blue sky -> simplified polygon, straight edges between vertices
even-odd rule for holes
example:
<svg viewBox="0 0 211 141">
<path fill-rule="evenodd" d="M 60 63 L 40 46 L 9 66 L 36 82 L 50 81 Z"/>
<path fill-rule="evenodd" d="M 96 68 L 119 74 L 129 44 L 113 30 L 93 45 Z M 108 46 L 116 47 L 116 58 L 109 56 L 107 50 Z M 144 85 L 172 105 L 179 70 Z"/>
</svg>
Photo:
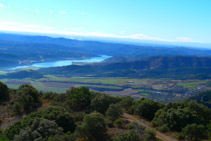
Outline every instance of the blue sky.
<svg viewBox="0 0 211 141">
<path fill-rule="evenodd" d="M 0 30 L 13 31 L 25 31 L 29 32 L 52 33 L 68 35 L 76 35 L 98 37 L 106 37 L 127 39 L 148 40 L 182 42 L 194 42 L 211 43 L 211 0 L 0 0 Z"/>
</svg>

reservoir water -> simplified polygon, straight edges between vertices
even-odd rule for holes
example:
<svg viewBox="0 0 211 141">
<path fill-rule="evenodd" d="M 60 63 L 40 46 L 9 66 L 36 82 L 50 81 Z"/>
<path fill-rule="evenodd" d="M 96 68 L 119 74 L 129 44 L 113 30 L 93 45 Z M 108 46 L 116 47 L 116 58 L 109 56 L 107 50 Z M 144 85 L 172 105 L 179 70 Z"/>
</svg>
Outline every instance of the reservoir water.
<svg viewBox="0 0 211 141">
<path fill-rule="evenodd" d="M 26 68 L 30 68 L 34 67 L 39 68 L 54 67 L 58 67 L 72 65 L 74 61 L 75 62 L 91 63 L 95 63 L 104 61 L 104 60 L 109 58 L 112 56 L 102 55 L 99 57 L 93 57 L 88 59 L 76 60 L 61 60 L 49 62 L 45 62 L 35 63 L 31 65 L 27 65 L 14 67 L 8 70 L 14 70 Z"/>
</svg>

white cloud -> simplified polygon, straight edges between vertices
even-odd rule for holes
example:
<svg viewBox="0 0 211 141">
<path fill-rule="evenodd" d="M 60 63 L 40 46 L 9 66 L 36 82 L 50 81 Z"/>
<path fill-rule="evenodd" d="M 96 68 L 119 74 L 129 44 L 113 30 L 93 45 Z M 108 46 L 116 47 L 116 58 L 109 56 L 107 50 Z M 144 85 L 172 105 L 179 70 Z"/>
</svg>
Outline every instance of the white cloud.
<svg viewBox="0 0 211 141">
<path fill-rule="evenodd" d="M 67 14 L 66 13 L 65 11 L 61 11 L 57 13 L 63 14 Z"/>
<path fill-rule="evenodd" d="M 24 25 L 24 27 L 31 28 L 40 28 L 42 26 L 40 25 Z"/>
<path fill-rule="evenodd" d="M 46 30 L 53 30 L 53 28 L 48 26 L 42 26 L 40 27 Z"/>
<path fill-rule="evenodd" d="M 150 36 L 143 34 L 132 34 L 128 35 L 124 34 L 117 35 L 108 33 L 100 32 L 86 32 L 88 33 L 78 32 L 83 28 L 71 28 L 71 30 L 75 30 L 77 31 L 73 32 L 68 31 L 68 29 L 64 31 L 58 31 L 52 28 L 52 27 L 41 25 L 24 25 L 19 23 L 13 22 L 7 22 L 1 23 L 0 21 L 0 30 L 3 31 L 9 31 L 24 32 L 43 33 L 50 34 L 54 34 L 70 36 L 80 36 L 95 37 L 99 37 L 114 38 L 125 39 L 144 40 L 162 41 L 167 42 L 198 42 L 200 41 L 195 41 L 189 38 L 183 37 L 179 37 L 175 39 L 177 40 L 171 40 L 163 39 L 158 37 Z"/>
<path fill-rule="evenodd" d="M 0 8 L 4 8 L 4 5 L 2 4 L 0 4 Z"/>
<path fill-rule="evenodd" d="M 39 9 L 35 9 L 35 12 L 38 13 L 40 12 Z"/>
<path fill-rule="evenodd" d="M 134 34 L 126 36 L 127 38 L 141 40 L 149 40 L 162 41 L 169 41 L 171 40 L 162 39 L 162 38 L 150 36 L 142 34 Z"/>
<path fill-rule="evenodd" d="M 2 22 L 4 23 L 0 23 L 1 24 L 5 25 L 9 25 L 14 26 L 15 25 L 19 25 L 21 23 L 15 22 Z"/>
<path fill-rule="evenodd" d="M 189 38 L 185 37 L 179 37 L 175 39 L 181 42 L 193 42 L 193 40 Z"/>
</svg>

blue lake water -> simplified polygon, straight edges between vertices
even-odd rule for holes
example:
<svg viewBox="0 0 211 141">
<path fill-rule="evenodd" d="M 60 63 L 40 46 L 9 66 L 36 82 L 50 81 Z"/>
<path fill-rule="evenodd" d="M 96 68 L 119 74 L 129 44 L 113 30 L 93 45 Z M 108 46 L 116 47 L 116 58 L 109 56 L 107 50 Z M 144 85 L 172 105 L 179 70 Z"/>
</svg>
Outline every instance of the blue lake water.
<svg viewBox="0 0 211 141">
<path fill-rule="evenodd" d="M 30 68 L 35 67 L 39 68 L 52 67 L 58 67 L 72 65 L 73 62 L 78 62 L 91 63 L 95 63 L 104 61 L 104 60 L 109 58 L 112 56 L 103 55 L 99 57 L 93 57 L 88 59 L 76 60 L 61 60 L 49 62 L 45 62 L 35 63 L 31 65 L 19 66 L 9 69 L 10 70 L 14 70 L 26 68 Z"/>
</svg>

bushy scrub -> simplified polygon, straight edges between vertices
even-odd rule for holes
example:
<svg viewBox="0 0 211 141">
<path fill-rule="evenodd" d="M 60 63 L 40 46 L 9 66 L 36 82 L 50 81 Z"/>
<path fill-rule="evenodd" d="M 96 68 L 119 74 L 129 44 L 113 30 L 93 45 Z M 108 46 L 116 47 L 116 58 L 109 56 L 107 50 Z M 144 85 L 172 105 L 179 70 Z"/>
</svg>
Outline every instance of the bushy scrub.
<svg viewBox="0 0 211 141">
<path fill-rule="evenodd" d="M 135 130 L 131 130 L 127 133 L 122 133 L 118 135 L 118 136 L 113 138 L 113 141 L 140 141 L 140 137 L 139 136 Z"/>
<path fill-rule="evenodd" d="M 0 82 L 0 100 L 4 100 L 8 98 L 9 96 L 9 91 L 7 85 L 3 84 L 5 83 Z"/>
<path fill-rule="evenodd" d="M 106 112 L 106 116 L 111 120 L 113 121 L 117 119 L 118 118 L 123 115 L 122 109 L 121 105 L 117 103 L 118 104 L 111 104 Z"/>
<path fill-rule="evenodd" d="M 106 132 L 107 130 L 105 121 L 102 115 L 102 114 L 95 112 L 94 113 L 88 114 L 85 116 L 82 124 L 79 130 L 81 131 L 79 131 L 82 136 L 84 136 L 88 137 L 89 140 L 103 140 L 104 136 L 105 138 Z"/>
<path fill-rule="evenodd" d="M 63 129 L 57 125 L 55 121 L 52 121 L 44 119 L 37 119 L 33 121 L 32 125 L 26 128 L 27 129 L 22 129 L 18 135 L 15 135 L 14 140 L 19 141 L 21 141 L 40 140 L 50 136 L 58 134 L 62 134 L 63 133 Z"/>
<path fill-rule="evenodd" d="M 210 122 L 209 121 L 211 116 L 211 112 L 210 111 L 207 107 L 200 104 L 198 104 L 194 102 L 184 102 L 180 103 L 171 103 L 162 109 L 156 112 L 155 116 L 152 122 L 152 125 L 156 127 L 157 126 L 161 126 L 165 124 L 170 130 L 179 131 L 180 131 L 189 124 L 195 123 L 198 124 L 203 124 L 205 125 Z"/>
<path fill-rule="evenodd" d="M 143 117 L 149 119 L 147 120 L 151 120 L 153 119 L 156 112 L 160 109 L 164 107 L 164 105 L 154 101 L 147 99 L 139 99 L 141 100 L 137 100 L 133 106 L 134 112 L 134 114 L 139 115 Z"/>
</svg>

